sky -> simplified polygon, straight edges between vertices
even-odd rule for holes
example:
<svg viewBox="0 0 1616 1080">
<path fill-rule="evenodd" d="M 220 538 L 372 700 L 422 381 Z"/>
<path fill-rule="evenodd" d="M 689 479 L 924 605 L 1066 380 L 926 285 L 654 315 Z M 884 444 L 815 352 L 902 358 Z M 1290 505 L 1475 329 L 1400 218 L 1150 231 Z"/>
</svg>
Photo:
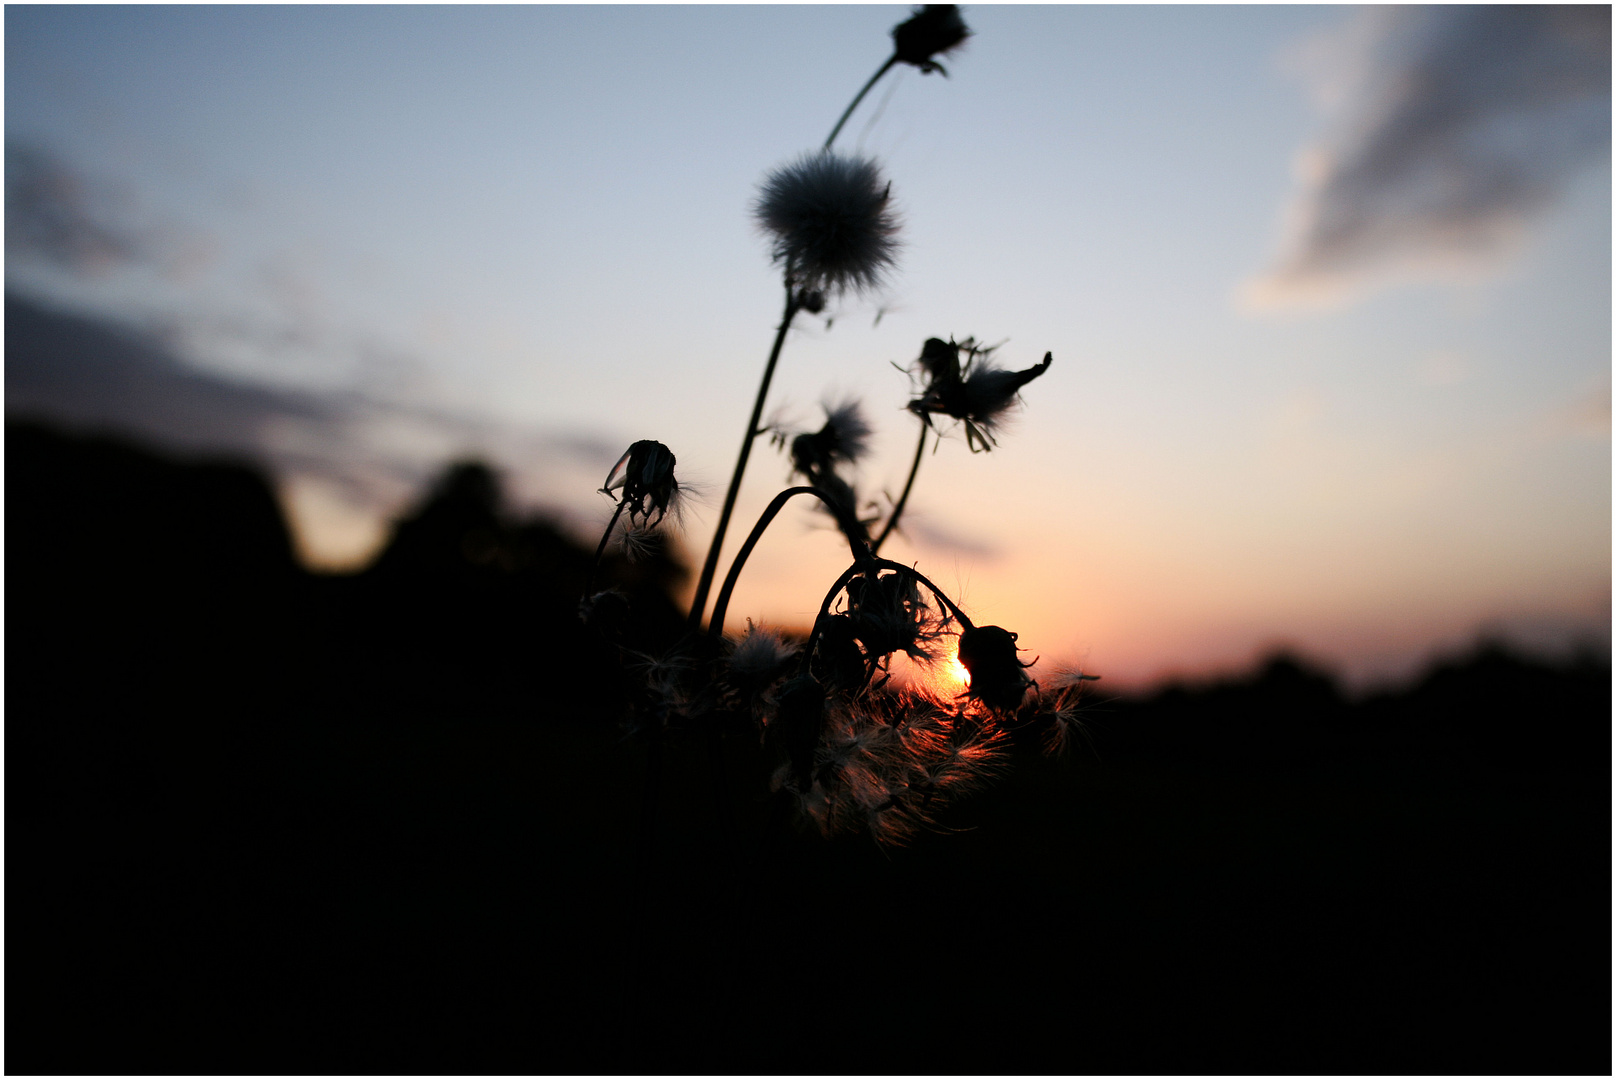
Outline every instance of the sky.
<svg viewBox="0 0 1616 1080">
<path fill-rule="evenodd" d="M 1362 686 L 1399 678 L 1487 633 L 1546 650 L 1610 637 L 1611 232 L 1609 7 L 967 6 L 972 36 L 937 75 L 901 66 L 873 89 L 836 144 L 879 162 L 902 220 L 898 266 L 884 289 L 796 320 L 765 413 L 795 430 L 819 427 L 823 403 L 858 397 L 876 432 L 858 489 L 875 501 L 900 490 L 916 439 L 909 368 L 930 336 L 997 341 L 1006 367 L 1055 358 L 991 453 L 972 453 L 957 431 L 924 461 L 903 531 L 882 553 L 919 566 L 979 621 L 1013 628 L 1044 671 L 1078 665 L 1120 688 L 1238 667 L 1285 646 Z M 7 408 L 59 414 L 177 444 L 253 455 L 271 470 L 309 565 L 359 567 L 448 460 L 478 454 L 500 467 L 518 507 L 551 513 L 592 542 L 613 508 L 596 490 L 631 441 L 657 438 L 675 451 L 681 481 L 696 492 L 682 537 L 693 563 L 705 552 L 781 308 L 780 278 L 750 211 L 768 173 L 820 144 L 854 92 L 888 56 L 897 6 L 9 6 L 5 18 L 7 289 L 40 305 L 121 326 L 150 346 L 120 362 L 232 403 L 229 423 L 190 427 L 144 397 L 7 367 Z M 848 557 L 821 514 L 794 505 L 748 563 L 731 614 L 803 626 Z M 789 478 L 785 460 L 759 440 L 726 551 Z"/>
</svg>

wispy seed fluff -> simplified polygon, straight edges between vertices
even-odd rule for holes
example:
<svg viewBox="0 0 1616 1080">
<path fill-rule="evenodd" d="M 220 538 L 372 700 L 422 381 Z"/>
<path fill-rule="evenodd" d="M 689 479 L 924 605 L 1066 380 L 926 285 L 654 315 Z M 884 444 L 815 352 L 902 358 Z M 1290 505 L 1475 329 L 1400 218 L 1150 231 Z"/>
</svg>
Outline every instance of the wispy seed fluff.
<svg viewBox="0 0 1616 1080">
<path fill-rule="evenodd" d="M 772 256 L 800 293 L 864 292 L 877 288 L 896 263 L 898 221 L 889 201 L 889 186 L 874 161 L 822 151 L 811 153 L 775 171 L 764 181 L 755 208 L 758 224 L 774 237 Z"/>
<path fill-rule="evenodd" d="M 737 681 L 749 685 L 765 685 L 782 676 L 798 651 L 797 645 L 788 641 L 776 630 L 755 625 L 748 618 L 746 634 L 736 643 L 729 657 L 729 664 L 732 675 Z"/>
</svg>

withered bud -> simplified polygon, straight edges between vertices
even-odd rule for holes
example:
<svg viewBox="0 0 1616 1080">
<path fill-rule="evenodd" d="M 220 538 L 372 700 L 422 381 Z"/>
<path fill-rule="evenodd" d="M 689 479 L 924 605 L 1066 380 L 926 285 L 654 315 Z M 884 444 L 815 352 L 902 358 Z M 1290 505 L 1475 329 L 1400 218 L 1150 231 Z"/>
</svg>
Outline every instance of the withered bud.
<svg viewBox="0 0 1616 1080">
<path fill-rule="evenodd" d="M 1024 669 L 1032 665 L 1020 661 L 1017 655 L 1017 634 L 996 626 L 981 626 L 965 630 L 959 637 L 958 660 L 970 675 L 969 696 L 996 712 L 1010 712 L 1019 707 L 1027 689 L 1033 684 Z"/>
<path fill-rule="evenodd" d="M 895 27 L 892 32 L 898 61 L 916 66 L 924 73 L 938 71 L 946 76 L 946 70 L 933 59 L 937 54 L 945 54 L 962 44 L 971 32 L 963 21 L 956 5 L 926 5 L 909 19 Z"/>
<path fill-rule="evenodd" d="M 665 444 L 652 440 L 634 442 L 612 469 L 601 492 L 609 494 L 621 488 L 620 502 L 628 512 L 630 524 L 638 520 L 653 526 L 659 524 L 670 508 L 676 508 L 681 489 L 674 475 L 676 458 Z M 655 521 L 649 519 L 652 509 L 656 512 Z"/>
</svg>

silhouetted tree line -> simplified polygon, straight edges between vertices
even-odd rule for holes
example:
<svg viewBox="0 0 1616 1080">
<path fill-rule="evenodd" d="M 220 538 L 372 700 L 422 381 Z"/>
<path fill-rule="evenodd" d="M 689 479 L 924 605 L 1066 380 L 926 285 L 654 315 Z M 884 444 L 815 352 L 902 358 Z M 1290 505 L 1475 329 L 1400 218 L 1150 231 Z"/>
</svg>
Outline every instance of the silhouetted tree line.
<svg viewBox="0 0 1616 1080">
<path fill-rule="evenodd" d="M 794 838 L 736 861 L 714 826 L 703 755 L 670 758 L 669 831 L 656 866 L 633 865 L 642 753 L 615 731 L 620 662 L 583 632 L 575 612 L 592 556 L 551 523 L 508 515 L 494 473 L 474 463 L 448 469 L 365 572 L 334 577 L 301 570 L 268 482 L 247 466 L 172 460 L 120 443 L 12 421 L 7 428 L 7 1071 L 21 1072 L 1024 1072 L 1609 1071 L 1610 670 L 1602 658 L 1551 667 L 1492 647 L 1435 669 L 1408 692 L 1351 703 L 1326 676 L 1282 656 L 1243 678 L 1094 703 L 1083 743 L 1056 760 L 1026 751 L 1003 783 L 961 810 L 958 832 L 883 855 L 867 841 Z M 611 557 L 604 574 L 654 625 L 677 626 L 682 563 L 666 549 L 635 565 Z"/>
</svg>

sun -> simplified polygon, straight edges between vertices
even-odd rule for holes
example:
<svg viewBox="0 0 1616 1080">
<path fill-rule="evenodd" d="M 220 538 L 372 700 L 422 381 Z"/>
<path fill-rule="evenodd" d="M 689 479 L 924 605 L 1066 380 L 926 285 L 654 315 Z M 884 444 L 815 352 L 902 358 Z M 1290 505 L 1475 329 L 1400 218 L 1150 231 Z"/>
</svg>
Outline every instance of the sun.
<svg viewBox="0 0 1616 1080">
<path fill-rule="evenodd" d="M 956 650 L 935 667 L 935 677 L 939 689 L 951 692 L 959 692 L 968 688 L 970 681 L 970 674 L 960 661 Z"/>
</svg>

